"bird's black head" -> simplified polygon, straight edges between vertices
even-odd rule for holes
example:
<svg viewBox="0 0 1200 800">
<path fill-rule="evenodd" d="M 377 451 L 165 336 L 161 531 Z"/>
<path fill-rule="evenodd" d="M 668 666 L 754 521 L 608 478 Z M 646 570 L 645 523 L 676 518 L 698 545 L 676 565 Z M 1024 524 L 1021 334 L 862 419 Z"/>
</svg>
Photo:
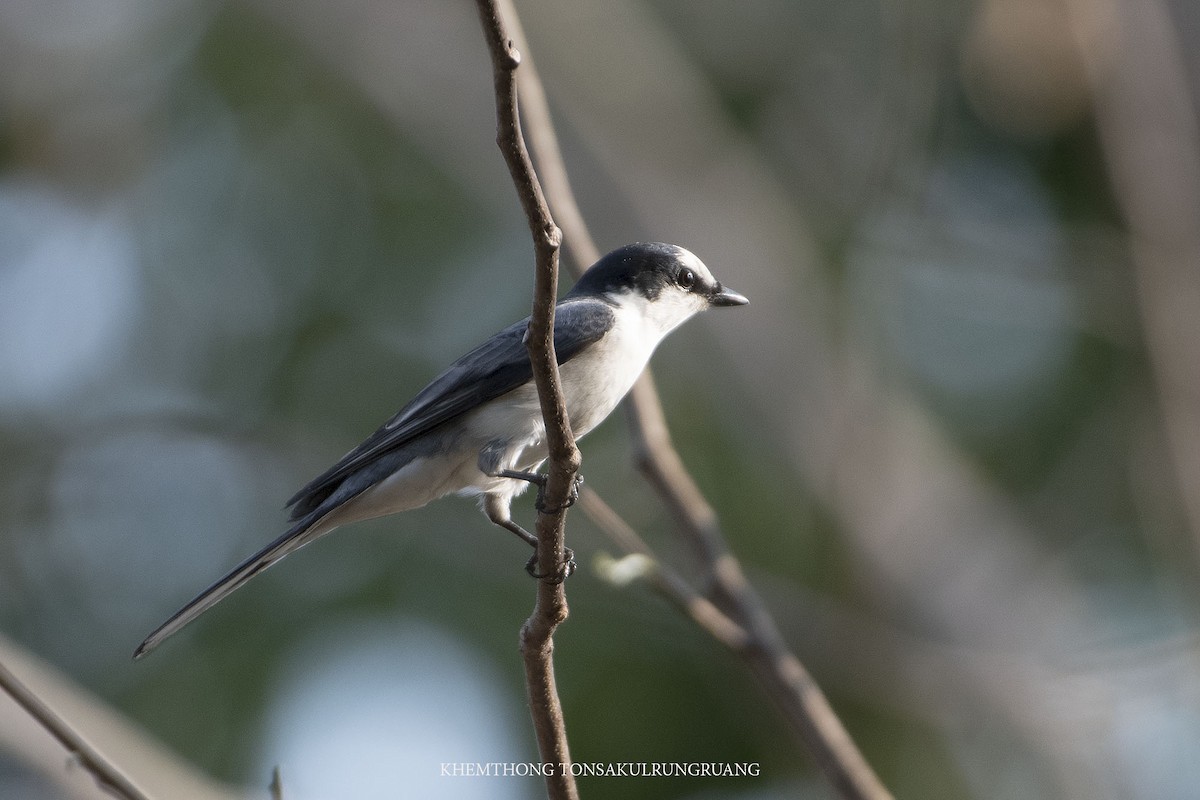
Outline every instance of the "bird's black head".
<svg viewBox="0 0 1200 800">
<path fill-rule="evenodd" d="M 697 303 L 697 310 L 706 305 L 728 306 L 746 304 L 746 298 L 724 287 L 716 281 L 701 260 L 684 248 L 669 244 L 652 242 L 626 245 L 605 255 L 584 273 L 568 295 L 572 297 L 587 296 L 612 297 L 622 295 L 637 294 L 654 304 L 665 291 L 675 294 L 686 294 L 701 302 Z"/>
</svg>

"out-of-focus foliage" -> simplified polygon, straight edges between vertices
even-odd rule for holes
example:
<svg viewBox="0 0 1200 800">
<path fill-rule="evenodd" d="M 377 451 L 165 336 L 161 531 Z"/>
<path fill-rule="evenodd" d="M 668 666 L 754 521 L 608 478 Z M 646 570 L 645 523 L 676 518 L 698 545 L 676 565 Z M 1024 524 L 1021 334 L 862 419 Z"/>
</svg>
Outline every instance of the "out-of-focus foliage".
<svg viewBox="0 0 1200 800">
<path fill-rule="evenodd" d="M 1189 198 L 1112 176 L 1120 139 L 1096 111 L 1097 69 L 1123 67 L 1111 27 L 1124 3 L 993 0 L 959 3 L 828 0 L 545 2 L 518 3 L 585 214 L 603 248 L 653 238 L 687 245 L 752 304 L 694 322 L 663 345 L 653 365 L 677 442 L 797 654 L 808 663 L 885 782 L 901 797 L 1183 799 L 1200 783 L 1200 645 L 1197 640 L 1197 487 L 1187 480 L 1188 387 L 1170 379 L 1168 346 L 1199 363 L 1197 298 L 1182 296 L 1173 337 L 1147 336 L 1163 307 L 1145 268 L 1155 257 L 1152 225 L 1129 232 L 1138 207 L 1186 210 Z M 278 762 L 290 797 L 538 797 L 540 780 L 440 777 L 442 762 L 535 761 L 516 640 L 533 598 L 521 548 L 460 499 L 340 532 L 271 570 L 141 664 L 128 657 L 145 632 L 282 527 L 281 500 L 374 428 L 455 355 L 528 311 L 532 249 L 495 142 L 490 74 L 472 3 L 140 0 L 0 3 L 0 629 L 71 674 L 198 767 L 229 783 L 263 786 Z M 578 512 L 568 535 L 585 568 L 570 581 L 571 619 L 557 637 L 558 675 L 576 760 L 760 762 L 758 779 L 583 779 L 586 798 L 833 796 L 740 664 L 644 588 L 609 587 L 585 567 L 609 542 Z M 618 417 L 583 441 L 586 479 L 668 558 L 695 574 L 666 514 L 632 466 Z M 1195 7 L 1181 2 L 1159 8 L 1176 73 L 1195 117 L 1200 45 Z M 0 796 L 58 797 L 11 759 L 0 761 Z M 1195 160 L 1197 141 L 1183 138 L 1160 148 Z"/>
</svg>

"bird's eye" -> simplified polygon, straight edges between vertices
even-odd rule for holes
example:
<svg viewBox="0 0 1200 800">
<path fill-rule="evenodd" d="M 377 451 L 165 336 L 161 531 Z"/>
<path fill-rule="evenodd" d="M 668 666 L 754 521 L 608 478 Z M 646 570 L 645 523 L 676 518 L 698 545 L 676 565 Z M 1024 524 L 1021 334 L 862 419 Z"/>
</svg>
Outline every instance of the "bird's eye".
<svg viewBox="0 0 1200 800">
<path fill-rule="evenodd" d="M 678 285 L 685 290 L 690 290 L 696 285 L 696 274 L 689 268 L 684 268 L 679 271 L 677 278 Z"/>
</svg>

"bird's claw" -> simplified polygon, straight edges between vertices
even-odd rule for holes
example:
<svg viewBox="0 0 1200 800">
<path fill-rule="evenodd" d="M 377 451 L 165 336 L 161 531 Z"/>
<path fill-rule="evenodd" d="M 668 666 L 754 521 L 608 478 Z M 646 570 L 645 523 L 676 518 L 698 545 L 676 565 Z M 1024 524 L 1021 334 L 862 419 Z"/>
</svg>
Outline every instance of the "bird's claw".
<svg viewBox="0 0 1200 800">
<path fill-rule="evenodd" d="M 546 476 L 539 476 L 543 479 L 537 483 L 538 491 L 535 500 L 535 509 L 540 513 L 557 513 L 573 506 L 579 500 L 580 489 L 584 482 L 582 474 L 576 473 L 569 488 L 568 494 L 563 504 L 553 509 L 546 506 L 545 501 L 545 489 L 548 482 Z"/>
<path fill-rule="evenodd" d="M 562 564 L 556 572 L 543 574 L 536 571 L 538 556 L 536 552 L 530 557 L 525 566 L 526 572 L 532 577 L 552 585 L 560 584 L 573 574 L 577 567 L 572 549 L 564 546 L 564 556 Z"/>
</svg>

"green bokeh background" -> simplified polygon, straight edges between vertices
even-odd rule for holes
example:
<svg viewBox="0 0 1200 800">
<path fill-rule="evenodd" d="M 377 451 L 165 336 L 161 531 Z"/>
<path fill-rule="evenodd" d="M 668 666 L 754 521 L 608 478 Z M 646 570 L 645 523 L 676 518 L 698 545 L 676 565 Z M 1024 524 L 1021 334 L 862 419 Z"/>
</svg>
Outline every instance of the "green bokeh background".
<svg viewBox="0 0 1200 800">
<path fill-rule="evenodd" d="M 682 243 L 752 301 L 748 308 L 710 313 L 670 338 L 652 362 L 676 443 L 795 652 L 808 664 L 872 764 L 899 798 L 1184 798 L 1200 778 L 1200 699 L 1195 536 L 1163 411 L 1175 388 L 1158 380 L 1121 189 L 1114 188 L 1068 6 L 1030 0 L 943 3 L 626 1 L 610 4 L 519 2 L 584 213 L 603 249 L 647 238 Z M 230 786 L 264 787 L 276 762 L 302 798 L 306 771 L 362 776 L 331 743 L 322 763 L 289 764 L 284 742 L 343 729 L 316 716 L 281 733 L 284 707 L 316 672 L 352 695 L 357 684 L 334 669 L 368 642 L 430 630 L 428 660 L 474 669 L 508 739 L 378 767 L 384 788 L 342 780 L 348 796 L 538 797 L 536 779 L 460 782 L 436 778 L 439 761 L 535 760 L 516 637 L 534 597 L 521 549 L 460 499 L 352 528 L 289 558 L 140 664 L 127 657 L 146 632 L 283 525 L 282 500 L 385 420 L 451 358 L 528 311 L 532 274 L 529 237 L 495 143 L 490 71 L 471 3 L 79 2 L 60 7 L 16 2 L 0 15 L 0 328 L 0 606 L 0 632 L 59 668 L 201 771 Z M 571 618 L 557 636 L 557 671 L 576 760 L 759 762 L 757 779 L 583 779 L 585 798 L 753 798 L 834 796 L 742 664 L 644 587 L 612 587 L 588 567 L 610 544 L 582 513 L 569 515 L 569 540 L 584 567 L 569 583 Z M 667 513 L 632 465 L 624 421 L 617 415 L 583 442 L 586 479 L 674 565 L 703 584 Z M 1200 18 L 1188 3 L 1166 4 L 1164 19 L 1181 56 L 1179 77 L 1196 111 Z M 0 754 L 0 796 L 73 797 L 10 754 Z M 413 697 L 436 687 L 403 659 L 373 678 Z M 481 721 L 466 705 L 445 707 L 447 726 L 468 736 Z"/>
</svg>

